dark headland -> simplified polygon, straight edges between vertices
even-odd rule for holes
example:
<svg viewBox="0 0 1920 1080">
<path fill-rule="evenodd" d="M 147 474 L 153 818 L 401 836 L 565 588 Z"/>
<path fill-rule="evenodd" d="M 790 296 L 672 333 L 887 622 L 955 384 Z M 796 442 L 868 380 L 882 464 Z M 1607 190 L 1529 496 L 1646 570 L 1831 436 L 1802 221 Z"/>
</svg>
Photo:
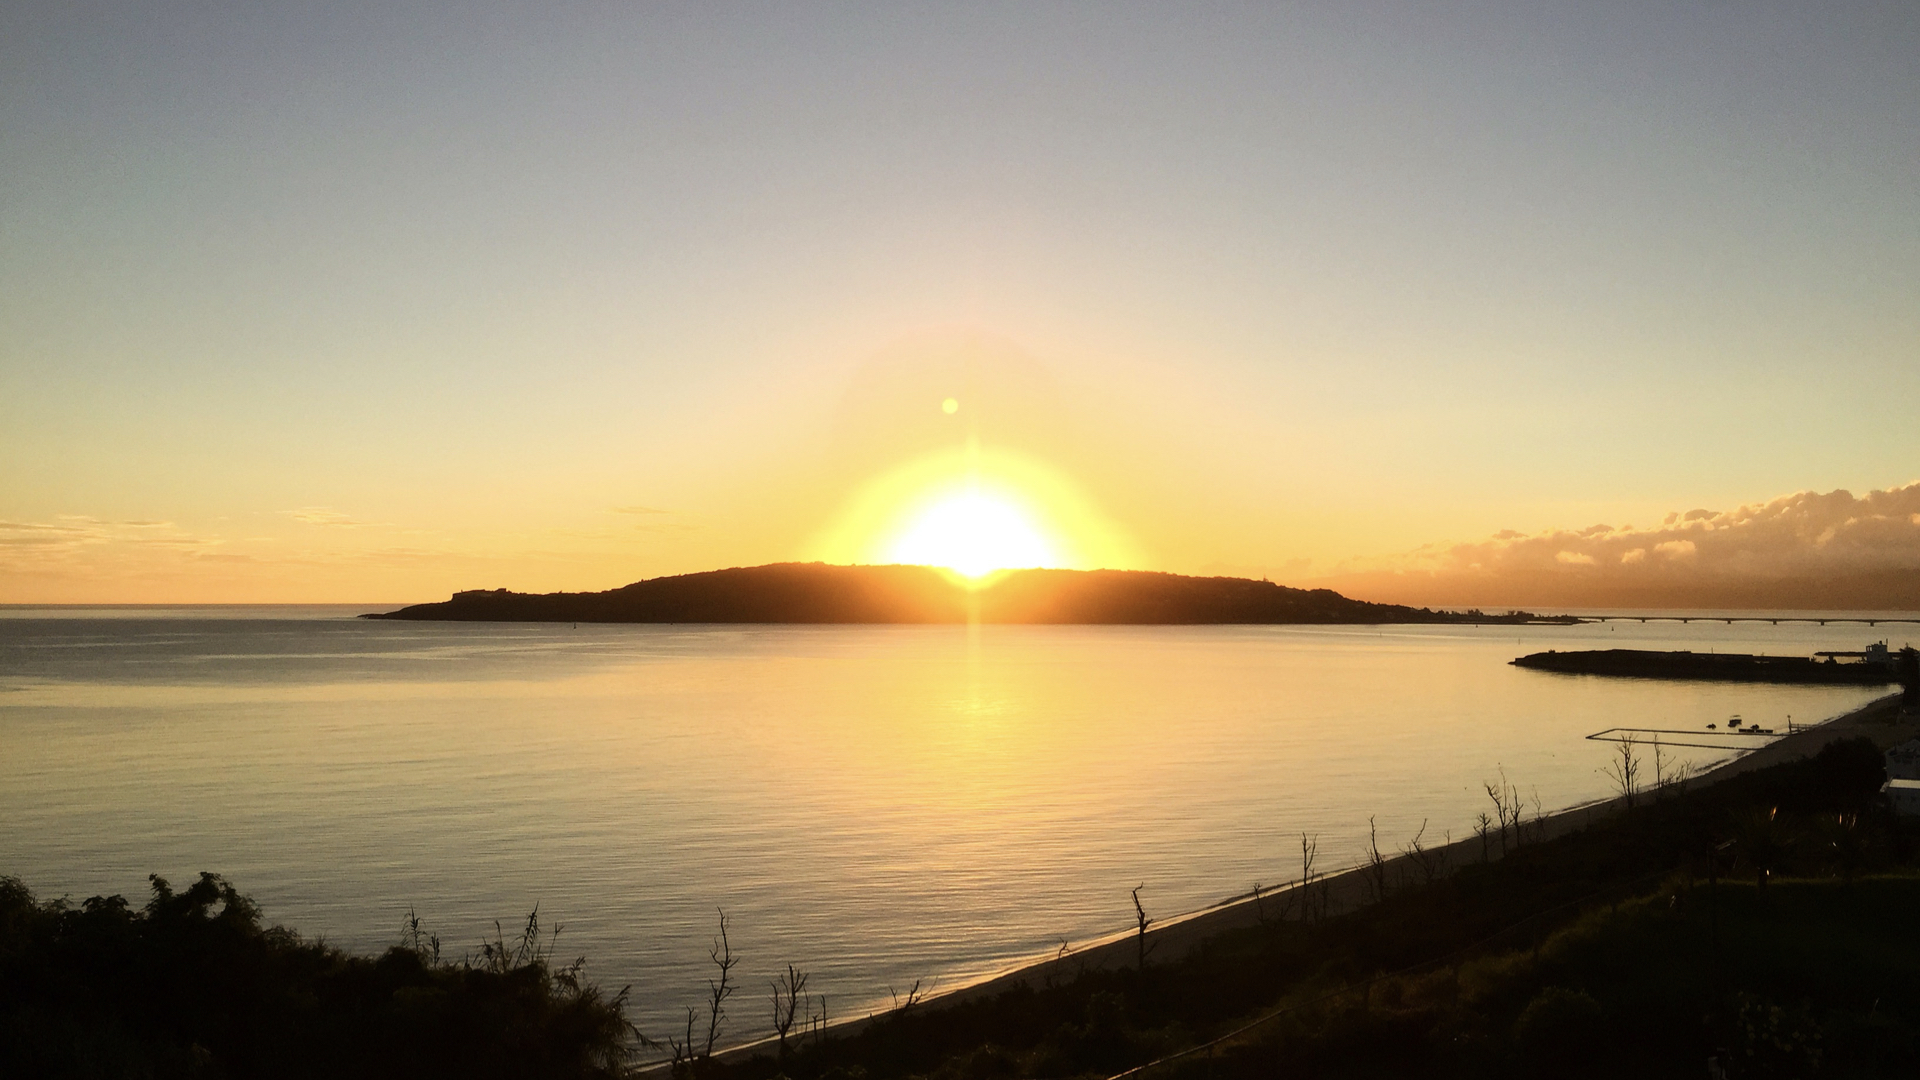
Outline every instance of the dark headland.
<svg viewBox="0 0 1920 1080">
<path fill-rule="evenodd" d="M 782 563 L 649 579 L 602 592 L 530 594 L 501 589 L 458 592 L 446 601 L 361 617 L 400 620 L 643 623 L 937 624 L 950 623 L 1164 625 L 1259 624 L 1520 623 L 1579 621 L 1517 612 L 1500 614 L 1442 611 L 1353 600 L 1328 589 L 1295 589 L 1260 580 L 1226 577 L 1194 577 L 1143 571 L 1030 569 L 1005 572 L 976 589 L 935 568 L 903 565 L 846 566 L 811 563 Z"/>
<path fill-rule="evenodd" d="M 1810 657 L 1632 650 L 1623 649 L 1535 653 L 1510 661 L 1514 666 L 1570 674 L 1692 680 L 1841 685 L 1879 685 L 1915 682 L 1913 649 L 1890 651 L 1881 646 L 1877 653 L 1844 654 L 1861 658 L 1853 662 L 1839 662 L 1832 653 L 1823 662 Z"/>
</svg>

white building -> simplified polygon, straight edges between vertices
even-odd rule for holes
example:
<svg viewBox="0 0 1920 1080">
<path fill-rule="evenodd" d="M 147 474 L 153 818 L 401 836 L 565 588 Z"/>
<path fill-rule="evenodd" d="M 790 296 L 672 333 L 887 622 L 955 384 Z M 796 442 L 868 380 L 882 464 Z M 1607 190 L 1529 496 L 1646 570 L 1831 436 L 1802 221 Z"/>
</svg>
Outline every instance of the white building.
<svg viewBox="0 0 1920 1080">
<path fill-rule="evenodd" d="M 1905 816 L 1920 816 L 1920 739 L 1914 739 L 1888 750 L 1885 756 L 1885 766 L 1889 779 L 1882 789 L 1896 813 Z"/>
</svg>

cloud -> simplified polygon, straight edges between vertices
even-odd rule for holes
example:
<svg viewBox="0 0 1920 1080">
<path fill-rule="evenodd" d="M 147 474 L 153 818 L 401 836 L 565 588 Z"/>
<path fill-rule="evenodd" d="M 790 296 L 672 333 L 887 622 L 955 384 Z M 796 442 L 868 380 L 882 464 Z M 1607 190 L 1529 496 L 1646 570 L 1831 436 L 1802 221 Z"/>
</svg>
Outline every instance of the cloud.
<svg viewBox="0 0 1920 1080">
<path fill-rule="evenodd" d="M 204 542 L 181 533 L 171 522 L 144 520 L 114 520 L 75 515 L 58 515 L 54 521 L 30 522 L 0 521 L 0 547 L 53 549 L 63 551 L 91 545 L 125 542 L 154 546 L 195 546 Z"/>
<path fill-rule="evenodd" d="M 306 507 L 281 512 L 295 521 L 318 526 L 355 528 L 368 526 L 375 523 L 361 521 L 328 507 Z"/>
<path fill-rule="evenodd" d="M 1395 599 L 1406 602 L 1624 606 L 1920 608 L 1920 481 L 1858 497 L 1847 491 L 1800 492 L 1727 511 L 1700 509 L 1671 513 L 1655 528 L 1598 525 L 1524 535 L 1508 529 L 1482 541 L 1426 546 L 1386 565 L 1317 582 L 1374 599 Z"/>
<path fill-rule="evenodd" d="M 67 523 L 15 522 L 0 521 L 0 547 L 66 547 L 97 540 L 97 531 L 81 526 Z"/>
<path fill-rule="evenodd" d="M 106 565 L 177 566 L 184 560 L 202 560 L 216 557 L 226 542 L 221 538 L 190 533 L 167 521 L 103 519 L 79 515 L 59 515 L 49 521 L 0 521 L 0 576 L 95 575 Z"/>
</svg>

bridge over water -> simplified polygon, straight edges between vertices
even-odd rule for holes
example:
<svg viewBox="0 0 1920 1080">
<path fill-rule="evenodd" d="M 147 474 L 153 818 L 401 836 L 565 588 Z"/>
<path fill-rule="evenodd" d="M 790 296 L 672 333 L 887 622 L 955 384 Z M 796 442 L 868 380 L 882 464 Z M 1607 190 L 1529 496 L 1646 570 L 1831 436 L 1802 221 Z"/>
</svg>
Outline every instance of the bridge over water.
<svg viewBox="0 0 1920 1080">
<path fill-rule="evenodd" d="M 1689 615 L 1672 614 L 1664 615 L 1583 614 L 1572 613 L 1565 617 L 1591 622 L 1632 621 L 1641 623 L 1667 621 L 1684 623 L 1699 622 L 1719 622 L 1724 623 L 1749 622 L 1777 624 L 1783 623 L 1856 624 L 1875 626 L 1882 624 L 1920 624 L 1920 617 L 1850 616 L 1776 616 L 1772 615 L 1754 616 Z"/>
</svg>

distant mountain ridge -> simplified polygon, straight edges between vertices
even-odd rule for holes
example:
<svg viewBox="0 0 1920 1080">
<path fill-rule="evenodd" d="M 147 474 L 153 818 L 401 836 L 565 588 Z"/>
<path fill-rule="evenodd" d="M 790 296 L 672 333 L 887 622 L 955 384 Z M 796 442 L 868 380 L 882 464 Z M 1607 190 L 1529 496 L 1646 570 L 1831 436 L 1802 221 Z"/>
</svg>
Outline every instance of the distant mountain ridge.
<svg viewBox="0 0 1920 1080">
<path fill-rule="evenodd" d="M 937 568 L 901 565 L 844 566 L 815 563 L 782 563 L 648 579 L 604 592 L 529 594 L 498 590 L 463 591 L 442 603 L 422 604 L 362 618 L 403 620 L 645 623 L 938 624 L 975 622 L 1013 624 L 1344 624 L 1526 622 L 1546 621 L 1523 612 L 1500 615 L 1446 612 L 1354 600 L 1327 589 L 1302 590 L 1244 578 L 1187 576 L 1144 571 L 1031 569 L 1006 572 L 981 588 L 969 588 Z"/>
</svg>

